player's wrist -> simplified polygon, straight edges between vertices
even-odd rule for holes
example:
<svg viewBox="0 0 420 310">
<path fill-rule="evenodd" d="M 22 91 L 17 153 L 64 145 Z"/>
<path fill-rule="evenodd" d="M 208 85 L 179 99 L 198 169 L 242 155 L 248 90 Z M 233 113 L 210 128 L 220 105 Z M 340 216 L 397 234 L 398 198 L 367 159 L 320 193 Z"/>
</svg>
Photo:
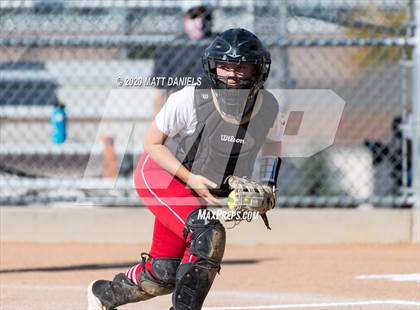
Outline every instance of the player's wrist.
<svg viewBox="0 0 420 310">
<path fill-rule="evenodd" d="M 191 185 L 188 183 L 190 183 L 194 174 L 189 171 L 185 166 L 181 165 L 177 171 L 176 174 L 177 177 L 186 184 L 189 185 Z"/>
</svg>

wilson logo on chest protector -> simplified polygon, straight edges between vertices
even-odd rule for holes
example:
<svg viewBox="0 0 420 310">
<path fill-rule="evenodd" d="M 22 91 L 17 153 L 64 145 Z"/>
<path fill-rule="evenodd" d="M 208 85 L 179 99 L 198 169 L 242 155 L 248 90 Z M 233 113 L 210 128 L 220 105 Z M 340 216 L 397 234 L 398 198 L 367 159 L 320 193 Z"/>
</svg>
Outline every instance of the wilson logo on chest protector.
<svg viewBox="0 0 420 310">
<path fill-rule="evenodd" d="M 221 137 L 221 141 L 226 142 L 236 143 L 243 144 L 245 143 L 245 140 L 243 139 L 238 139 L 234 137 L 236 136 L 227 135 L 223 135 L 222 133 Z"/>
</svg>

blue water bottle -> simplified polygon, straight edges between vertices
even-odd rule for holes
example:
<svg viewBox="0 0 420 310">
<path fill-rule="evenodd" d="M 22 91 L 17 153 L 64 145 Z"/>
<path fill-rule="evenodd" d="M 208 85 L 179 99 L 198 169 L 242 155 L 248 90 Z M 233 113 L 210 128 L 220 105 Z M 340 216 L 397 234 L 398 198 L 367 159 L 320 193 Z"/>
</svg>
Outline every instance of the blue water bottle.
<svg viewBox="0 0 420 310">
<path fill-rule="evenodd" d="M 57 144 L 61 144 L 65 142 L 66 138 L 66 128 L 67 118 L 65 110 L 65 105 L 59 103 L 55 105 L 51 115 L 51 123 L 53 128 L 52 135 L 52 139 L 53 143 Z"/>
</svg>

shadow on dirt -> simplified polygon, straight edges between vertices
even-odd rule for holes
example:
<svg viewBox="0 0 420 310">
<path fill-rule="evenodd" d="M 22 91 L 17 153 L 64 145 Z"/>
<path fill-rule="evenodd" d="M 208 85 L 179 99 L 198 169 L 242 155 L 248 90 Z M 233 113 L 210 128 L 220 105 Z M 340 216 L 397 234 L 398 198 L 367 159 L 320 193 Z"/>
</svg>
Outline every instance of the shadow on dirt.
<svg viewBox="0 0 420 310">
<path fill-rule="evenodd" d="M 136 262 L 125 262 L 121 263 L 113 263 L 103 264 L 105 263 L 97 264 L 84 264 L 64 266 L 38 267 L 24 268 L 2 269 L 0 270 L 0 274 L 16 273 L 37 272 L 60 272 L 93 270 L 110 269 L 128 268 L 136 264 Z M 244 265 L 257 264 L 263 260 L 249 259 L 228 259 L 223 261 L 222 265 Z"/>
</svg>

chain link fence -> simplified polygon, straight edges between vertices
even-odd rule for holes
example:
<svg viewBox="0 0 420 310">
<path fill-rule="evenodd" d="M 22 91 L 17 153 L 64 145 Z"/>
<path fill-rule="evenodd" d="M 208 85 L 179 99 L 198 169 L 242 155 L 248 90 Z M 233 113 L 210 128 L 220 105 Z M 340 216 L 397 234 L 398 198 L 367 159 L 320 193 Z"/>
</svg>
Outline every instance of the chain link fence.
<svg viewBox="0 0 420 310">
<path fill-rule="evenodd" d="M 153 87 L 137 87 L 130 98 L 119 97 L 117 90 L 121 83 L 135 83 L 135 78 L 150 77 L 156 72 L 156 61 L 160 62 L 168 74 L 180 68 L 193 67 L 192 58 L 210 43 L 211 37 L 197 41 L 186 40 L 183 35 L 183 16 L 188 1 L 1 1 L 0 8 L 0 198 L 3 204 L 69 200 L 90 201 L 103 204 L 121 204 L 138 203 L 132 183 L 132 174 L 138 157 L 142 152 L 141 136 L 153 117 L 154 102 L 159 91 Z M 414 14 L 414 0 L 278 1 L 220 1 L 212 1 L 212 32 L 216 33 L 232 27 L 243 27 L 257 33 L 269 47 L 273 60 L 267 89 L 331 89 L 346 101 L 346 105 L 333 146 L 309 158 L 286 158 L 282 167 L 279 188 L 280 205 L 285 206 L 323 206 L 350 207 L 366 204 L 401 207 L 411 205 L 412 166 L 410 122 L 413 102 L 412 89 Z M 64 143 L 54 143 L 52 117 L 60 106 L 65 104 L 66 134 Z M 123 141 L 123 124 L 135 124 L 136 129 L 128 146 Z M 115 183 L 112 177 L 116 168 L 119 172 Z"/>
</svg>

